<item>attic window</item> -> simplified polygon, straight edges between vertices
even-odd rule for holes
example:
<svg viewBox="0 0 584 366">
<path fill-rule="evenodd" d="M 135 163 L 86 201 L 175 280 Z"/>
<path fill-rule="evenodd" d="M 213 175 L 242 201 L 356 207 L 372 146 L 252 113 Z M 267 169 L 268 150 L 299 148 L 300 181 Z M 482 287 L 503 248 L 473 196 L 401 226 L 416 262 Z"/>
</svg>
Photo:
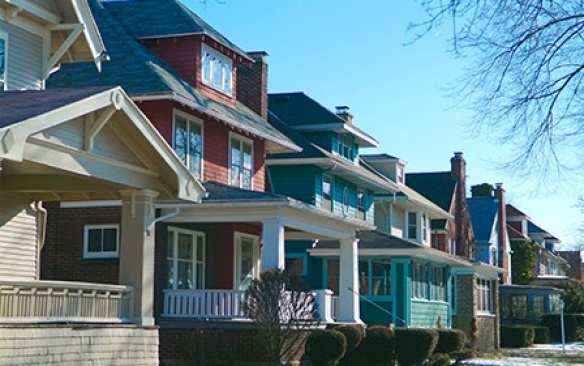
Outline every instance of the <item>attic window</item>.
<svg viewBox="0 0 584 366">
<path fill-rule="evenodd" d="M 205 45 L 202 45 L 201 54 L 201 77 L 203 84 L 207 85 L 221 92 L 230 96 L 232 95 L 232 61 L 228 58 L 216 51 Z"/>
</svg>

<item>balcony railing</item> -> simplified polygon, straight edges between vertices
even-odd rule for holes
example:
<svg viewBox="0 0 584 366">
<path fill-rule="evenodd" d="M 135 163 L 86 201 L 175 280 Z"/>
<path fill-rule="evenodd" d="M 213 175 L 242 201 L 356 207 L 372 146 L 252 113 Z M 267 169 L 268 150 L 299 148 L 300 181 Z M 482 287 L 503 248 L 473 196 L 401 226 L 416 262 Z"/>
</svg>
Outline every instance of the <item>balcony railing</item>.
<svg viewBox="0 0 584 366">
<path fill-rule="evenodd" d="M 53 281 L 17 281 L 1 280 L 0 285 L 0 322 L 7 323 L 52 322 L 114 323 L 130 322 L 132 315 L 132 305 L 133 291 L 131 286 L 111 285 L 88 283 Z"/>
<path fill-rule="evenodd" d="M 243 310 L 242 304 L 245 296 L 245 291 L 239 290 L 164 290 L 164 306 L 162 316 L 167 318 L 194 319 L 248 319 Z M 318 306 L 318 310 L 321 322 L 326 323 L 333 322 L 331 307 L 331 290 L 318 290 L 313 292 Z"/>
</svg>

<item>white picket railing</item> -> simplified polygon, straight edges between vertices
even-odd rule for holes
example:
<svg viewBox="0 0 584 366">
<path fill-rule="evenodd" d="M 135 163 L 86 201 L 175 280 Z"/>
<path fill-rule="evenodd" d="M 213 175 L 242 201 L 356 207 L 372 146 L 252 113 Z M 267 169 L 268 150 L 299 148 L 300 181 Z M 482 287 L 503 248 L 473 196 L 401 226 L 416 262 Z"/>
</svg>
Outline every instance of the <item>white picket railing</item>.
<svg viewBox="0 0 584 366">
<path fill-rule="evenodd" d="M 242 305 L 245 295 L 245 291 L 241 290 L 214 290 L 164 290 L 164 301 L 163 316 L 167 318 L 196 319 L 248 319 L 243 311 Z M 332 313 L 330 304 L 331 290 L 318 290 L 313 292 L 318 305 L 318 311 L 322 322 L 327 323 L 333 321 Z"/>
<path fill-rule="evenodd" d="M 132 316 L 132 308 L 133 290 L 131 286 L 97 284 L 91 283 L 52 281 L 17 281 L 4 280 L 0 282 L 0 322 L 9 323 L 44 322 L 73 322 L 96 323 L 118 323 L 129 322 Z"/>
</svg>

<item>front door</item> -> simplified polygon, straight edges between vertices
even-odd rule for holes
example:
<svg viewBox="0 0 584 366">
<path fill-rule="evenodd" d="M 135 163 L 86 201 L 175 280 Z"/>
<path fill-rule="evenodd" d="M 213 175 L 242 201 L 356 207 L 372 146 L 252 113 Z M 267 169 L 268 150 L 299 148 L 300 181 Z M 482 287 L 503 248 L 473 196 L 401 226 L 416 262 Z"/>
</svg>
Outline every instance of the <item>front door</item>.
<svg viewBox="0 0 584 366">
<path fill-rule="evenodd" d="M 235 233 L 235 261 L 234 266 L 235 270 L 234 289 L 245 290 L 251 285 L 251 281 L 259 276 L 259 239 L 257 236 L 240 233 Z"/>
</svg>

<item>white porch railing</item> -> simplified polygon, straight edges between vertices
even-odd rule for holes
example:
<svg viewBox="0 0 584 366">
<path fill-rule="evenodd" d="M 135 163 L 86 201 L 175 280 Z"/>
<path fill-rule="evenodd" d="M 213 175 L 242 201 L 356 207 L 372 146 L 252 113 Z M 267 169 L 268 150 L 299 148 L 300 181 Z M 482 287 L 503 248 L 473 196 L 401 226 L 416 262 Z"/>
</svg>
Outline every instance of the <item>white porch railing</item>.
<svg viewBox="0 0 584 366">
<path fill-rule="evenodd" d="M 133 290 L 131 286 L 111 285 L 75 282 L 51 281 L 17 281 L 4 280 L 0 282 L 0 322 L 7 323 L 52 322 L 116 323 L 129 322 L 132 316 L 132 306 Z"/>
<path fill-rule="evenodd" d="M 339 315 L 340 304 L 340 300 L 339 296 L 331 296 L 331 315 L 334 320 L 338 319 Z"/>
<path fill-rule="evenodd" d="M 196 319 L 248 319 L 243 311 L 242 305 L 245 295 L 245 291 L 241 290 L 164 290 L 164 301 L 163 316 L 167 318 Z M 331 290 L 319 290 L 314 292 L 315 298 L 318 304 L 318 310 L 320 318 L 323 323 L 328 323 L 333 321 L 331 306 Z"/>
</svg>

